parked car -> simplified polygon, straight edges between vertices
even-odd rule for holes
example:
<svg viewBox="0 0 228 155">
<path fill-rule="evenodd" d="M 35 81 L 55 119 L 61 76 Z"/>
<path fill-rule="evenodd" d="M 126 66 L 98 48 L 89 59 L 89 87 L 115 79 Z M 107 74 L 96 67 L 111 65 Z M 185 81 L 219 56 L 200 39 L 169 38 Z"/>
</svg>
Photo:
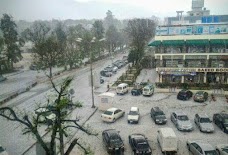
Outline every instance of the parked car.
<svg viewBox="0 0 228 155">
<path fill-rule="evenodd" d="M 193 98 L 195 100 L 193 101 L 200 102 L 205 102 L 208 98 L 208 93 L 204 91 L 200 91 L 196 92 L 196 93 Z"/>
<path fill-rule="evenodd" d="M 106 67 L 102 70 L 109 72 L 116 73 L 118 69 L 118 67 L 109 65 L 109 66 Z"/>
<path fill-rule="evenodd" d="M 106 77 L 111 77 L 112 76 L 112 72 L 107 71 L 103 70 L 101 72 L 100 70 L 100 75 Z"/>
<path fill-rule="evenodd" d="M 100 78 L 100 84 L 103 84 L 104 82 L 104 80 L 101 76 Z"/>
<path fill-rule="evenodd" d="M 114 108 L 110 108 L 105 111 L 101 116 L 102 120 L 106 122 L 114 122 L 119 118 L 123 116 L 124 116 L 125 112 L 124 110 L 116 108 L 112 107 Z"/>
<path fill-rule="evenodd" d="M 204 142 L 188 141 L 187 142 L 187 147 L 190 152 L 192 152 L 193 155 L 218 155 L 215 149 L 216 148 L 214 148 L 209 144 Z"/>
<path fill-rule="evenodd" d="M 178 93 L 177 98 L 178 99 L 183 100 L 187 100 L 191 98 L 193 94 L 191 91 L 187 90 L 182 90 Z"/>
<path fill-rule="evenodd" d="M 143 96 L 149 96 L 153 95 L 154 91 L 154 86 L 151 84 L 149 84 L 144 87 L 143 88 L 143 93 L 142 91 Z"/>
<path fill-rule="evenodd" d="M 31 64 L 29 67 L 30 70 L 37 70 L 37 65 Z"/>
<path fill-rule="evenodd" d="M 142 89 L 144 88 L 140 85 L 136 85 L 136 87 L 135 85 L 131 91 L 131 93 L 133 96 L 137 96 L 142 94 Z"/>
<path fill-rule="evenodd" d="M 36 109 L 35 112 L 37 115 L 40 114 L 39 121 L 44 123 L 48 123 L 49 120 L 53 121 L 55 119 L 56 115 L 52 112 L 50 111 L 46 108 L 41 107 L 41 108 Z"/>
<path fill-rule="evenodd" d="M 122 83 L 117 86 L 116 91 L 117 95 L 122 94 L 123 95 L 128 93 L 128 88 L 129 90 L 128 85 L 129 84 L 123 83 Z"/>
<path fill-rule="evenodd" d="M 216 146 L 216 151 L 217 151 L 219 155 L 228 155 L 228 144 L 220 144 Z"/>
<path fill-rule="evenodd" d="M 207 133 L 211 132 L 214 132 L 214 128 L 212 122 L 206 114 L 195 114 L 195 116 L 194 121 L 196 125 L 199 129 L 201 132 L 209 132 Z"/>
<path fill-rule="evenodd" d="M 131 108 L 128 114 L 128 123 L 136 123 L 137 124 L 139 120 L 140 115 L 139 110 L 139 108 L 137 107 L 131 107 Z"/>
<path fill-rule="evenodd" d="M 129 135 L 129 143 L 135 155 L 150 155 L 152 154 L 152 150 L 151 147 L 150 147 L 146 137 L 142 134 L 131 134 L 133 135 Z"/>
<path fill-rule="evenodd" d="M 108 130 L 104 130 L 102 133 L 103 142 L 104 142 L 106 148 L 108 153 L 113 153 L 117 151 L 119 151 L 123 152 L 124 150 L 124 144 L 121 137 L 120 138 L 119 132 L 114 129 L 106 129 Z"/>
<path fill-rule="evenodd" d="M 160 128 L 159 130 L 158 128 L 158 132 L 157 139 L 158 143 L 160 146 L 161 150 L 163 154 L 166 153 L 164 154 L 172 153 L 176 153 L 177 151 L 177 142 L 178 140 L 176 135 L 172 128 Z"/>
<path fill-rule="evenodd" d="M 8 154 L 4 148 L 0 145 L 0 155 L 8 155 Z"/>
<path fill-rule="evenodd" d="M 158 107 L 153 107 L 152 109 L 151 107 L 151 111 L 150 115 L 151 113 L 151 118 L 154 120 L 155 124 L 166 124 L 167 120 L 167 119 L 163 111 Z"/>
<path fill-rule="evenodd" d="M 228 114 L 224 113 L 217 113 L 213 115 L 213 121 L 223 132 L 228 133 Z"/>
<path fill-rule="evenodd" d="M 193 130 L 193 126 L 187 115 L 183 112 L 173 112 L 171 115 L 171 120 L 175 125 L 179 131 L 191 131 Z"/>
</svg>

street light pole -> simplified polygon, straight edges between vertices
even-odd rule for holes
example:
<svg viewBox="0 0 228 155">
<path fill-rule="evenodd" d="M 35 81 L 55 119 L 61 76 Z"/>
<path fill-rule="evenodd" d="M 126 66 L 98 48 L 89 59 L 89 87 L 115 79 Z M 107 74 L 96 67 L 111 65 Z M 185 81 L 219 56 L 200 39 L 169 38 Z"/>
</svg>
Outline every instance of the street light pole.
<svg viewBox="0 0 228 155">
<path fill-rule="evenodd" d="M 91 80 L 91 87 L 92 101 L 92 107 L 90 108 L 95 108 L 94 101 L 94 91 L 93 86 L 94 88 L 93 81 L 93 76 L 92 63 L 92 51 L 90 47 L 90 66 Z M 92 43 L 95 42 L 95 38 L 96 39 L 94 36 L 91 42 L 91 47 L 92 45 Z"/>
</svg>

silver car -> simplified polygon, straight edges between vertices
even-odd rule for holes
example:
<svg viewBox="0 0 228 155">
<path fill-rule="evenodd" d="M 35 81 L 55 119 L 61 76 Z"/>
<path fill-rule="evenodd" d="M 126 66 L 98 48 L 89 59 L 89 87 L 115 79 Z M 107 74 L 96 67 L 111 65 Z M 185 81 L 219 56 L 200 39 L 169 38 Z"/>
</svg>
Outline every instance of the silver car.
<svg viewBox="0 0 228 155">
<path fill-rule="evenodd" d="M 193 126 L 191 122 L 186 114 L 182 112 L 173 112 L 171 115 L 171 121 L 174 123 L 178 130 L 183 131 L 191 131 L 193 130 Z"/>
<path fill-rule="evenodd" d="M 216 146 L 216 150 L 219 154 L 220 155 L 228 155 L 228 144 L 219 144 Z"/>
<path fill-rule="evenodd" d="M 194 121 L 197 126 L 201 132 L 209 132 L 207 133 L 211 132 L 214 132 L 214 128 L 212 122 L 206 114 L 195 114 L 195 116 Z"/>
<path fill-rule="evenodd" d="M 217 151 L 209 144 L 208 143 L 193 141 L 187 141 L 187 147 L 190 152 L 192 152 L 193 155 L 218 155 Z"/>
</svg>

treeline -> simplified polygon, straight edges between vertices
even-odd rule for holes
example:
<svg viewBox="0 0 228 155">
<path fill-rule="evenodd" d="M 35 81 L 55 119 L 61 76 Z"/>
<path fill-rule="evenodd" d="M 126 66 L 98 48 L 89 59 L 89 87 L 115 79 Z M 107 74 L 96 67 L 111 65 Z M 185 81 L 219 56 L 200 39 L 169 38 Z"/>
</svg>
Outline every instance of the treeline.
<svg viewBox="0 0 228 155">
<path fill-rule="evenodd" d="M 155 28 L 158 21 L 154 18 L 153 20 L 149 19 L 142 19 L 120 20 L 116 19 L 110 10 L 107 10 L 106 17 L 102 20 L 70 20 L 60 21 L 56 20 L 48 21 L 36 21 L 32 23 L 27 22 L 24 26 L 22 20 L 16 23 L 10 15 L 4 14 L 1 19 L 0 48 L 0 64 L 1 66 L 0 75 L 2 70 L 13 70 L 13 64 L 21 60 L 22 59 L 21 52 L 21 47 L 28 41 L 32 42 L 33 64 L 40 70 L 49 69 L 50 73 L 49 75 L 52 76 L 52 68 L 56 66 L 64 66 L 67 70 L 67 67 L 72 68 L 75 66 L 81 65 L 84 58 L 93 59 L 100 57 L 106 53 L 113 54 L 117 48 L 122 51 L 125 46 L 130 48 L 129 59 L 130 62 L 137 63 L 141 60 L 144 55 L 144 51 L 148 41 L 154 36 Z M 20 24 L 20 32 L 19 34 L 17 24 Z"/>
</svg>

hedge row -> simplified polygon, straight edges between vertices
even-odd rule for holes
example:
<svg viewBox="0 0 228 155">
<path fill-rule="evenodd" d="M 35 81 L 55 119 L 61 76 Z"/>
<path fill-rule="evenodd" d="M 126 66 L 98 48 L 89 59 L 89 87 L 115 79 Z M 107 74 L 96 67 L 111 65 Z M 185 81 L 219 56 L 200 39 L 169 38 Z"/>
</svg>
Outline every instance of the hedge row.
<svg viewBox="0 0 228 155">
<path fill-rule="evenodd" d="M 163 83 L 157 82 L 156 85 L 156 87 L 160 88 L 164 88 L 175 87 L 183 89 L 203 90 L 216 89 L 224 89 L 226 92 L 228 89 L 228 84 L 217 84 L 201 83 Z"/>
</svg>

